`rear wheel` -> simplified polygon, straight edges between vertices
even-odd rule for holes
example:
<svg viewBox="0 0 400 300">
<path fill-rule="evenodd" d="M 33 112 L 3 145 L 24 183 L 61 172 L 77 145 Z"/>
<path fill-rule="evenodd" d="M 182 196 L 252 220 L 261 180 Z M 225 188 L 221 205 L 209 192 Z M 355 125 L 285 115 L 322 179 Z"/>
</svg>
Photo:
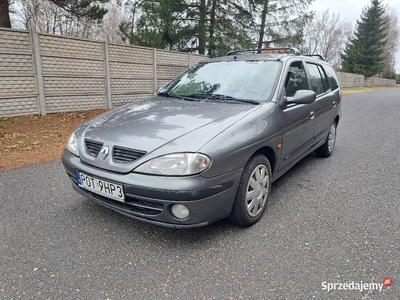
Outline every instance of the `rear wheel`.
<svg viewBox="0 0 400 300">
<path fill-rule="evenodd" d="M 241 226 L 250 226 L 256 223 L 260 219 L 266 208 L 271 188 L 271 167 L 267 158 L 262 155 L 256 155 L 250 159 L 244 169 L 239 185 L 235 200 L 230 217 L 230 220 L 234 223 Z"/>
<path fill-rule="evenodd" d="M 333 123 L 330 128 L 329 131 L 328 135 L 324 144 L 317 149 L 315 151 L 316 155 L 322 157 L 330 157 L 333 152 L 335 146 L 336 138 L 336 131 L 337 127 L 336 123 Z"/>
</svg>

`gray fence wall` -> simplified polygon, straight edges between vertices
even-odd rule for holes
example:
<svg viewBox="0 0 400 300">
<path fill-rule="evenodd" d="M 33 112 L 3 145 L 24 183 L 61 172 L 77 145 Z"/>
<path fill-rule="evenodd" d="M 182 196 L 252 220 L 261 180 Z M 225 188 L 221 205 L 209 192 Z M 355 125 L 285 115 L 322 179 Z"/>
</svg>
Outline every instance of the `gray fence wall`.
<svg viewBox="0 0 400 300">
<path fill-rule="evenodd" d="M 44 34 L 34 32 L 0 29 L 0 117 L 33 114 L 40 114 L 101 108 L 109 108 L 119 106 L 132 101 L 141 99 L 154 93 L 157 87 L 164 85 L 187 68 L 206 58 L 206 56 L 148 48 L 123 45 Z M 396 81 L 378 78 L 366 78 L 361 75 L 345 73 L 338 73 L 342 87 L 381 85 L 395 85 Z"/>
<path fill-rule="evenodd" d="M 206 56 L 148 48 L 123 45 L 43 34 L 32 32 L 0 29 L 0 117 L 33 114 L 40 114 L 101 108 L 109 108 L 119 106 L 132 101 L 141 99 L 154 93 L 157 87 L 165 84 L 189 67 L 206 58 Z"/>
<path fill-rule="evenodd" d="M 339 72 L 338 71 L 339 82 L 340 80 L 341 87 L 353 87 L 374 86 L 391 86 L 396 85 L 396 80 L 387 79 L 383 78 L 373 77 L 368 78 L 362 75 L 349 73 Z"/>
<path fill-rule="evenodd" d="M 35 71 L 35 63 L 32 44 L 31 37 L 28 33 L 17 33 L 10 31 L 0 30 L 0 116 L 24 114 L 35 114 L 39 113 L 37 78 Z"/>
</svg>

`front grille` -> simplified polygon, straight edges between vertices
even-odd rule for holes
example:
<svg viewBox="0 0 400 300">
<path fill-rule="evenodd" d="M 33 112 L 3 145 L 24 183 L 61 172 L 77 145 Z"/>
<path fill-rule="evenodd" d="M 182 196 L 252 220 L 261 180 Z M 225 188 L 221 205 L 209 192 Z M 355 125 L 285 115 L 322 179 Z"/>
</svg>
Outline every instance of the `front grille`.
<svg viewBox="0 0 400 300">
<path fill-rule="evenodd" d="M 112 156 L 113 156 L 113 160 L 118 163 L 129 163 L 134 161 L 138 159 L 146 154 L 146 152 L 138 150 L 120 147 L 118 146 L 114 146 Z"/>
<path fill-rule="evenodd" d="M 94 157 L 97 157 L 103 145 L 103 143 L 101 142 L 94 141 L 86 139 L 85 140 L 85 146 L 86 150 L 89 154 L 90 155 Z"/>
</svg>

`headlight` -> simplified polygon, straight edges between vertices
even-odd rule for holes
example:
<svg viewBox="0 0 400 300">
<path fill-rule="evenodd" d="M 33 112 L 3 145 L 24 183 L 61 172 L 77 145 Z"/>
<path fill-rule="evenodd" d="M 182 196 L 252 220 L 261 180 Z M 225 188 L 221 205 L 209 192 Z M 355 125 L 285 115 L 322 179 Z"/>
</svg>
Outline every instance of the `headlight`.
<svg viewBox="0 0 400 300">
<path fill-rule="evenodd" d="M 67 146 L 67 150 L 68 150 L 73 154 L 79 157 L 79 152 L 75 135 L 75 133 L 72 133 L 68 141 Z"/>
<path fill-rule="evenodd" d="M 197 174 L 205 170 L 209 167 L 211 161 L 210 158 L 202 154 L 196 153 L 175 153 L 155 158 L 146 162 L 135 169 L 134 172 L 150 174 L 172 176 L 184 176 Z"/>
</svg>

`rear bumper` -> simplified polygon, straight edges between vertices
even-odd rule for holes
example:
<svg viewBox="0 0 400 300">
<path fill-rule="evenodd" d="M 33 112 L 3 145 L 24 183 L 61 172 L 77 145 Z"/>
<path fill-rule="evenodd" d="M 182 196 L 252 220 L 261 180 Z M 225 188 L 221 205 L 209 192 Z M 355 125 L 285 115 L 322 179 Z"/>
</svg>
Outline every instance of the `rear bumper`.
<svg viewBox="0 0 400 300">
<path fill-rule="evenodd" d="M 153 176 L 133 173 L 121 174 L 99 169 L 81 162 L 79 158 L 64 150 L 62 162 L 75 190 L 81 194 L 106 207 L 132 218 L 158 225 L 177 228 L 197 227 L 204 226 L 223 218 L 230 214 L 240 178 L 242 169 L 213 178 L 205 178 L 199 175 L 187 177 L 173 177 Z M 125 194 L 125 202 L 116 201 L 93 193 L 78 186 L 76 175 L 76 169 L 86 174 L 106 180 L 116 182 L 123 185 Z M 172 215 L 171 208 L 173 204 L 184 204 L 190 212 L 188 219 L 180 220 Z"/>
</svg>

